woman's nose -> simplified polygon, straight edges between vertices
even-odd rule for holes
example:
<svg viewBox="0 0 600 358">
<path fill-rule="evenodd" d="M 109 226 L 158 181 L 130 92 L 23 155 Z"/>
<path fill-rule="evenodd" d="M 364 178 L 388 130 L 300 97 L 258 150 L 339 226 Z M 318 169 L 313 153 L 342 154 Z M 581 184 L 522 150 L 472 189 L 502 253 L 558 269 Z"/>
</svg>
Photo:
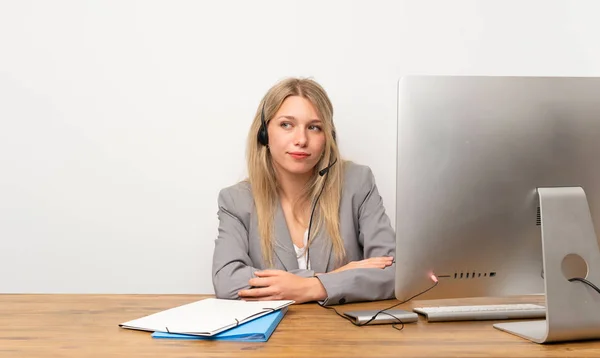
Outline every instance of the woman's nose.
<svg viewBox="0 0 600 358">
<path fill-rule="evenodd" d="M 307 139 L 308 139 L 305 130 L 302 128 L 298 127 L 296 131 L 295 142 L 296 146 L 297 145 L 303 146 L 306 145 Z"/>
</svg>

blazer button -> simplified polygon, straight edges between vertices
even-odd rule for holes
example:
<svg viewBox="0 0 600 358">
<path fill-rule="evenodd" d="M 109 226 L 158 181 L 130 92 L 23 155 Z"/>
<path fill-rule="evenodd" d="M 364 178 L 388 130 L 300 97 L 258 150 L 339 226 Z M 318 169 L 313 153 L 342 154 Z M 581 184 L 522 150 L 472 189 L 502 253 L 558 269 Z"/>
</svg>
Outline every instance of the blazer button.
<svg viewBox="0 0 600 358">
<path fill-rule="evenodd" d="M 346 302 L 345 298 L 341 298 L 339 301 L 339 304 L 345 304 Z"/>
</svg>

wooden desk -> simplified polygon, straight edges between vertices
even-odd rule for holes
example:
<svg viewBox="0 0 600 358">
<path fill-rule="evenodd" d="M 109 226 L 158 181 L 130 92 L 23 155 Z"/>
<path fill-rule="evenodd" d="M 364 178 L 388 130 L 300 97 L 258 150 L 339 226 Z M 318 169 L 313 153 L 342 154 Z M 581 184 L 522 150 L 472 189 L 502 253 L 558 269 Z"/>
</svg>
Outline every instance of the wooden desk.
<svg viewBox="0 0 600 358">
<path fill-rule="evenodd" d="M 600 357 L 600 340 L 565 344 L 539 345 L 494 329 L 491 321 L 475 322 L 428 323 L 421 318 L 418 323 L 406 324 L 403 331 L 397 331 L 389 325 L 358 327 L 315 304 L 293 305 L 267 343 L 255 343 L 161 340 L 151 338 L 150 333 L 119 328 L 118 324 L 139 317 L 207 297 L 198 295 L 0 295 L 0 357 L 230 357 L 234 356 L 253 357 L 451 357 Z M 337 307 L 343 311 L 354 309 L 383 309 L 396 301 L 381 301 L 369 303 L 351 304 Z M 481 300 L 458 300 L 456 304 L 516 302 L 508 299 Z M 409 309 L 420 302 L 416 301 L 400 308 Z"/>
</svg>

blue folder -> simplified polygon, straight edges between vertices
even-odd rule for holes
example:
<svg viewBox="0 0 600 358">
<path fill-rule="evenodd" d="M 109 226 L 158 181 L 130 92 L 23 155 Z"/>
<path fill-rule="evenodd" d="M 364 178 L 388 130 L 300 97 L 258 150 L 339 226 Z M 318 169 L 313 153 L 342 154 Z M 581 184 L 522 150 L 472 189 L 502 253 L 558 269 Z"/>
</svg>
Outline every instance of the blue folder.
<svg viewBox="0 0 600 358">
<path fill-rule="evenodd" d="M 287 311 L 287 306 L 285 308 L 275 311 L 213 336 L 200 336 L 159 332 L 153 332 L 152 338 L 173 339 L 200 340 L 237 341 L 250 342 L 266 342 L 270 337 L 277 326 Z"/>
</svg>

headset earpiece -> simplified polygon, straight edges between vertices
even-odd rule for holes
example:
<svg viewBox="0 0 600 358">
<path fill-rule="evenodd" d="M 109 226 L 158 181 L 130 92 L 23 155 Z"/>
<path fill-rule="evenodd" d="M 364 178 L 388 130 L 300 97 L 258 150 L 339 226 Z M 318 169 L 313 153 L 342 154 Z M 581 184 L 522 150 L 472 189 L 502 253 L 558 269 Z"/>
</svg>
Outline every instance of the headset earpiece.
<svg viewBox="0 0 600 358">
<path fill-rule="evenodd" d="M 264 107 L 264 103 L 263 101 L 263 106 L 261 112 L 261 125 L 257 134 L 257 138 L 259 143 L 265 146 L 268 146 L 268 136 L 267 125 L 265 120 Z"/>
</svg>

